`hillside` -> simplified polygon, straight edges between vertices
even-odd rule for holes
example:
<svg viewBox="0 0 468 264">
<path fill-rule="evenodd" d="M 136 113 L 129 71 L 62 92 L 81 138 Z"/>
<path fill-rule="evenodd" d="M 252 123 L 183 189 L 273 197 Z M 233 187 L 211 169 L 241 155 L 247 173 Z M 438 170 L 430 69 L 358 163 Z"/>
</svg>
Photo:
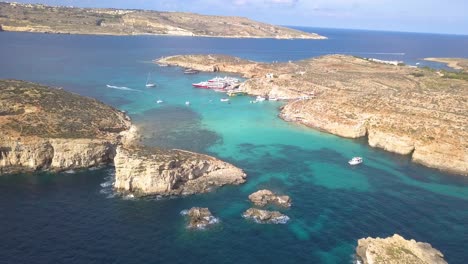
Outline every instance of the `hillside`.
<svg viewBox="0 0 468 264">
<path fill-rule="evenodd" d="M 0 27 L 5 31 L 38 32 L 47 33 L 80 34 L 113 35 L 165 35 L 240 38 L 267 38 L 290 39 L 322 39 L 326 38 L 314 33 L 309 33 L 287 28 L 258 22 L 242 17 L 210 16 L 191 13 L 149 11 L 143 10 L 104 9 L 90 8 L 56 7 L 51 6 L 0 2 Z"/>
</svg>

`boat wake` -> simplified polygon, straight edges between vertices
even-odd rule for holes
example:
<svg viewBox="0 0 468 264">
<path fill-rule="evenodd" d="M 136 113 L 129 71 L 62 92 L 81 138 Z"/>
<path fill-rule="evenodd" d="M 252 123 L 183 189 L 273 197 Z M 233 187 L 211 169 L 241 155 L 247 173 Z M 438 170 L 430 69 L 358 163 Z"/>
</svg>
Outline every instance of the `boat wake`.
<svg viewBox="0 0 468 264">
<path fill-rule="evenodd" d="M 107 84 L 106 87 L 108 88 L 122 90 L 126 91 L 130 91 L 141 92 L 138 90 L 134 89 L 123 86 L 116 86 Z"/>
</svg>

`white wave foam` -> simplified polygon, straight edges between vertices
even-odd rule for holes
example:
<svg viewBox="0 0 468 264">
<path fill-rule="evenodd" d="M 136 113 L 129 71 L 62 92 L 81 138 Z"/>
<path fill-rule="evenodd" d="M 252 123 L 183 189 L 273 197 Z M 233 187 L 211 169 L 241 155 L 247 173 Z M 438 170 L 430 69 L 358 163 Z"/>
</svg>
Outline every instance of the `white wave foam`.
<svg viewBox="0 0 468 264">
<path fill-rule="evenodd" d="M 187 215 L 189 211 L 190 210 L 184 209 L 186 210 L 183 210 L 179 213 L 182 215 Z"/>
<path fill-rule="evenodd" d="M 124 200 L 134 200 L 135 198 L 136 197 L 132 194 L 129 194 L 125 195 L 121 198 Z"/>
<path fill-rule="evenodd" d="M 113 186 L 113 182 L 111 181 L 108 181 L 104 182 L 99 185 L 102 185 L 100 186 L 104 188 L 108 187 Z"/>
<path fill-rule="evenodd" d="M 138 90 L 134 89 L 123 86 L 116 86 L 107 84 L 106 87 L 108 88 L 122 90 L 126 91 L 130 91 L 141 92 Z"/>
<path fill-rule="evenodd" d="M 65 173 L 70 174 L 74 174 L 77 172 L 75 170 L 71 169 L 66 171 L 65 172 Z"/>
</svg>

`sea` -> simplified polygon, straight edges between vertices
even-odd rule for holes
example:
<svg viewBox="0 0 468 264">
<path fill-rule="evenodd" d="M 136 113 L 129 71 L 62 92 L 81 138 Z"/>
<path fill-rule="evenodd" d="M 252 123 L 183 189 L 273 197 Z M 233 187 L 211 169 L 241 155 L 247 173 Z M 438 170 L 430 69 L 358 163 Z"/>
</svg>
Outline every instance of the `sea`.
<svg viewBox="0 0 468 264">
<path fill-rule="evenodd" d="M 229 103 L 219 101 L 226 95 L 211 90 L 195 89 L 190 84 L 216 77 L 214 73 L 183 75 L 183 69 L 175 67 L 159 67 L 151 61 L 164 56 L 180 54 L 226 54 L 263 62 L 298 60 L 330 54 L 341 54 L 400 61 L 413 65 L 447 68 L 444 64 L 422 61 L 426 57 L 468 57 L 468 36 L 314 28 L 300 28 L 327 36 L 327 40 L 235 39 L 161 36 L 98 36 L 0 32 L 0 78 L 27 80 L 65 89 L 81 95 L 95 98 L 127 112 L 139 127 L 145 144 L 165 148 L 180 148 L 209 154 L 228 161 L 245 170 L 248 175 L 247 183 L 239 186 L 225 186 L 210 193 L 183 197 L 155 197 L 137 198 L 119 195 L 112 191 L 113 167 L 62 172 L 9 175 L 0 177 L 0 263 L 314 263 L 354 263 L 358 239 L 368 237 L 387 237 L 398 233 L 406 238 L 429 243 L 442 252 L 450 264 L 468 263 L 468 177 L 445 173 L 412 163 L 410 158 L 367 146 L 365 139 L 350 140 L 281 120 L 278 115 L 282 102 L 249 103 L 252 97 L 233 97 Z M 286 224 L 260 224 L 244 219 L 241 214 L 252 205 L 248 200 L 248 195 L 260 189 L 269 189 L 292 198 L 292 207 L 288 209 L 269 207 L 287 214 L 290 219 Z M 203 230 L 190 230 L 186 228 L 187 219 L 179 213 L 194 206 L 207 207 L 220 222 L 211 228 Z M 351 168 L 347 162 L 353 156 L 364 156 L 364 164 Z M 145 85 L 149 72 L 157 87 L 148 89 Z"/>
</svg>

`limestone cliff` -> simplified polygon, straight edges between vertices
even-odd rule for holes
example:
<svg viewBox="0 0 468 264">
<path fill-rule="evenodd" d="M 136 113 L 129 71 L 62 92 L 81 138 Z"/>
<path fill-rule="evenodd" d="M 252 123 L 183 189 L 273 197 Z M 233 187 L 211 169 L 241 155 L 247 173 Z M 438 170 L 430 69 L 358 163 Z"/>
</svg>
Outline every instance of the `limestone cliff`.
<svg viewBox="0 0 468 264">
<path fill-rule="evenodd" d="M 116 177 L 114 187 L 119 190 L 133 193 L 137 195 L 188 195 L 198 193 L 202 193 L 210 191 L 217 187 L 229 184 L 240 184 L 245 182 L 246 175 L 242 170 L 230 164 L 209 156 L 181 150 L 163 150 L 155 148 L 131 146 L 133 147 L 127 147 L 122 146 L 117 149 L 117 154 L 114 161 L 116 172 Z"/>
<path fill-rule="evenodd" d="M 125 114 L 96 100 L 84 97 L 58 89 L 51 88 L 28 82 L 9 80 L 0 80 L 0 173 L 13 173 L 21 171 L 48 170 L 65 170 L 77 168 L 84 168 L 112 163 L 116 148 L 124 134 L 128 131 L 131 126 L 129 119 Z"/>
<path fill-rule="evenodd" d="M 25 171 L 52 170 L 56 171 L 90 167 L 107 164 L 115 164 L 116 174 L 115 185 L 116 189 L 141 195 L 152 194 L 170 195 L 202 193 L 226 184 L 239 184 L 245 182 L 245 173 L 232 165 L 209 156 L 180 150 L 165 150 L 140 146 L 136 127 L 131 125 L 129 117 L 122 112 L 95 100 L 65 91 L 61 89 L 51 88 L 28 82 L 11 80 L 0 80 L 0 174 L 15 173 Z"/>
<path fill-rule="evenodd" d="M 240 86 L 239 91 L 254 95 L 287 100 L 286 105 L 281 109 L 280 117 L 288 121 L 295 122 L 346 138 L 354 138 L 367 137 L 369 145 L 404 155 L 412 155 L 412 161 L 431 167 L 468 176 L 468 104 L 468 73 L 463 71 L 442 73 L 429 69 L 422 69 L 400 65 L 391 65 L 366 59 L 342 55 L 331 55 L 299 61 L 283 63 L 261 63 L 223 55 L 184 55 L 168 57 L 159 60 L 160 63 L 206 71 L 223 71 L 242 75 L 249 79 Z M 465 60 L 451 59 L 459 65 L 465 65 Z"/>
<path fill-rule="evenodd" d="M 394 236 L 383 239 L 381 238 L 366 238 L 358 240 L 358 245 L 356 249 L 357 257 L 361 260 L 363 264 L 377 264 L 381 263 L 392 264 L 447 264 L 442 253 L 427 243 L 417 242 L 414 240 L 407 240 L 400 236 L 395 234 Z"/>
<path fill-rule="evenodd" d="M 187 36 L 240 38 L 267 38 L 290 39 L 324 39 L 326 38 L 314 33 L 309 33 L 284 27 L 267 24 L 240 17 L 212 16 L 179 12 L 163 12 L 143 10 L 132 10 L 104 8 L 79 8 L 59 6 L 52 6 L 15 3 L 0 3 L 0 21 L 5 31 L 19 31 L 76 34 L 123 35 L 164 35 Z"/>
</svg>

